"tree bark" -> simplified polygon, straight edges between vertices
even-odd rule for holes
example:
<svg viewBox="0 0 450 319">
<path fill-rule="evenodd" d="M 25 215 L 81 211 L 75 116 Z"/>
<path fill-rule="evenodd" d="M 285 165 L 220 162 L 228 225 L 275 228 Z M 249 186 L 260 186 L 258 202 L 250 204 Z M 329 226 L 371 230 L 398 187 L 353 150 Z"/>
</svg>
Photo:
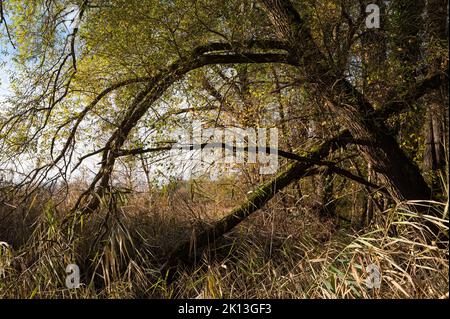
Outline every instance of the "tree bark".
<svg viewBox="0 0 450 319">
<path fill-rule="evenodd" d="M 431 97 L 426 106 L 424 141 L 425 143 L 424 148 L 423 169 L 431 174 L 429 178 L 433 193 L 442 193 L 440 178 L 440 174 L 444 175 L 446 162 L 445 149 L 446 139 L 448 128 L 448 99 L 444 96 L 448 96 L 448 87 L 442 88 L 443 92 L 434 92 Z M 432 46 L 437 45 L 444 48 L 448 40 L 447 15 L 448 0 L 428 0 L 426 6 L 428 24 L 427 25 L 428 41 Z M 432 61 L 431 71 L 439 69 L 441 64 L 446 62 L 438 58 Z"/>
<path fill-rule="evenodd" d="M 343 126 L 348 128 L 354 138 L 367 141 L 367 145 L 361 147 L 363 157 L 372 164 L 374 170 L 378 172 L 381 180 L 385 184 L 393 198 L 398 202 L 413 199 L 430 199 L 431 192 L 428 186 L 415 163 L 411 161 L 401 149 L 393 136 L 389 135 L 385 124 L 373 116 L 375 111 L 368 101 L 346 80 L 341 71 L 333 68 L 315 43 L 308 28 L 299 14 L 289 0 L 259 0 L 262 5 L 275 29 L 277 36 L 288 43 L 293 59 L 299 67 L 299 70 L 309 83 L 314 84 L 324 97 L 326 104 L 338 118 Z"/>
</svg>

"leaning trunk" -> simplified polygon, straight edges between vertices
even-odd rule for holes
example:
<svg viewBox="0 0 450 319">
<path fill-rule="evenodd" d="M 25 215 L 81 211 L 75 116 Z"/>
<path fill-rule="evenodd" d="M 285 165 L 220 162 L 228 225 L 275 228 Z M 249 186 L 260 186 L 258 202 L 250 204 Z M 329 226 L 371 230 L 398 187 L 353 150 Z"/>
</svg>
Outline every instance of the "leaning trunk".
<svg viewBox="0 0 450 319">
<path fill-rule="evenodd" d="M 372 164 L 373 168 L 379 175 L 392 196 L 398 201 L 414 199 L 429 199 L 431 194 L 430 190 L 418 168 L 402 151 L 394 137 L 389 134 L 387 128 L 383 122 L 374 117 L 374 109 L 362 95 L 346 80 L 344 75 L 331 67 L 315 43 L 308 28 L 289 0 L 260 0 L 271 21 L 279 38 L 287 42 L 291 48 L 292 64 L 298 65 L 302 76 L 324 96 L 325 103 L 338 118 L 341 124 L 348 128 L 354 138 L 365 142 L 361 149 L 364 159 Z"/>
</svg>

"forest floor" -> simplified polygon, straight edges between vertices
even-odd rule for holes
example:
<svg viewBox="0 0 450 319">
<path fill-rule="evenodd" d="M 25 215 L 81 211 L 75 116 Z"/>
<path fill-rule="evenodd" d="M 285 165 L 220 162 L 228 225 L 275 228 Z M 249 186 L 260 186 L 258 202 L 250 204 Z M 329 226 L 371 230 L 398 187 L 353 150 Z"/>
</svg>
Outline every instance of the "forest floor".
<svg viewBox="0 0 450 319">
<path fill-rule="evenodd" d="M 77 235 L 71 238 L 58 224 L 66 214 L 65 203 L 56 207 L 55 198 L 44 200 L 45 196 L 36 196 L 11 213 L 5 206 L 0 213 L 0 298 L 448 298 L 449 273 L 448 242 L 443 247 L 427 244 L 424 238 L 423 218 L 427 218 L 444 229 L 443 220 L 418 215 L 405 205 L 396 206 L 379 215 L 367 226 L 355 226 L 350 222 L 335 218 L 319 218 L 313 208 L 305 205 L 288 191 L 279 194 L 267 205 L 198 256 L 194 267 L 180 269 L 178 278 L 169 286 L 159 271 L 168 255 L 181 240 L 192 237 L 195 232 L 223 216 L 233 207 L 230 203 L 245 197 L 245 193 L 215 193 L 189 192 L 185 187 L 173 191 L 120 195 L 114 203 L 105 203 L 103 211 L 87 217 Z M 81 270 L 81 287 L 69 290 L 65 285 L 67 264 L 77 264 Z M 448 217 L 448 204 L 435 202 L 415 203 L 428 206 Z"/>
</svg>

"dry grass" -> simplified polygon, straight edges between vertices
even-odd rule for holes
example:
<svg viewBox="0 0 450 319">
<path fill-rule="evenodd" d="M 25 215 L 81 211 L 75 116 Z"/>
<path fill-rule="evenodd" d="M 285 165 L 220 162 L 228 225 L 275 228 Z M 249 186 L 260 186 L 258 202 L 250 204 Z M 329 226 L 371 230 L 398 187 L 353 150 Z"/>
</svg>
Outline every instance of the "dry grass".
<svg viewBox="0 0 450 319">
<path fill-rule="evenodd" d="M 181 269 L 181 275 L 171 286 L 167 286 L 159 273 L 159 269 L 169 252 L 182 240 L 192 235 L 192 229 L 201 227 L 225 214 L 229 207 L 230 184 L 220 187 L 222 193 L 208 196 L 197 194 L 192 197 L 192 190 L 181 188 L 173 192 L 159 191 L 153 194 L 117 195 L 114 202 L 104 203 L 104 210 L 84 220 L 80 232 L 71 240 L 66 230 L 59 228 L 65 209 L 60 206 L 57 210 L 51 200 L 41 203 L 30 201 L 24 207 L 7 216 L 5 208 L 0 213 L 1 225 L 0 232 L 0 298 L 448 298 L 449 273 L 448 244 L 441 248 L 426 243 L 423 219 L 428 219 L 445 230 L 444 220 L 448 220 L 448 205 L 437 202 L 405 203 L 381 213 L 369 227 L 357 230 L 340 221 L 319 219 L 314 212 L 304 207 L 301 202 L 288 201 L 289 205 L 278 196 L 262 211 L 257 213 L 198 257 L 198 264 L 195 269 Z M 66 289 L 65 284 L 65 266 L 74 262 L 81 267 L 83 285 L 77 289 Z M 380 268 L 382 281 L 380 288 L 370 289 L 365 284 L 367 276 L 366 267 L 372 263 Z M 443 214 L 441 219 L 416 215 L 410 205 L 424 205 Z M 246 188 L 234 193 L 234 201 L 244 196 Z"/>
</svg>

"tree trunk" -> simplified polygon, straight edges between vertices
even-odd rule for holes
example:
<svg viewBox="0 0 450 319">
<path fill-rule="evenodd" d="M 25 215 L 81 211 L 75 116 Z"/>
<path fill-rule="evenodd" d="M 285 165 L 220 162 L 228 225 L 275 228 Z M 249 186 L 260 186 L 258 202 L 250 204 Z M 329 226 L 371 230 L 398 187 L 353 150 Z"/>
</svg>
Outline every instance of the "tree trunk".
<svg viewBox="0 0 450 319">
<path fill-rule="evenodd" d="M 331 218 L 335 216 L 335 204 L 333 196 L 334 190 L 334 183 L 333 174 L 328 171 L 321 176 L 320 203 L 319 216 L 322 218 L 327 219 Z"/>
<path fill-rule="evenodd" d="M 446 163 L 445 152 L 445 138 L 447 134 L 448 126 L 448 107 L 447 92 L 438 92 L 432 94 L 430 100 L 427 104 L 427 109 L 425 117 L 425 128 L 423 166 L 424 170 L 430 173 L 430 183 L 432 187 L 433 193 L 442 193 L 440 178 L 440 174 L 445 175 L 445 167 Z M 427 13 L 427 29 L 429 36 L 428 40 L 432 48 L 436 43 L 444 48 L 448 39 L 447 14 L 448 0 L 428 0 L 426 5 Z M 444 62 L 439 59 L 435 59 L 432 63 L 431 70 L 433 73 Z M 446 90 L 449 88 L 444 88 L 441 90 Z"/>
<path fill-rule="evenodd" d="M 272 23 L 279 38 L 287 42 L 291 50 L 292 63 L 298 65 L 302 76 L 319 90 L 324 97 L 326 104 L 337 117 L 341 124 L 348 128 L 354 138 L 366 141 L 365 145 L 361 146 L 362 156 L 372 164 L 374 170 L 379 173 L 380 178 L 388 189 L 393 198 L 399 201 L 414 199 L 429 199 L 431 194 L 430 189 L 421 174 L 418 167 L 410 160 L 400 148 L 393 136 L 389 135 L 385 124 L 374 117 L 374 109 L 361 94 L 346 80 L 341 71 L 333 69 L 314 42 L 310 32 L 303 20 L 293 6 L 289 0 L 260 0 Z"/>
</svg>

